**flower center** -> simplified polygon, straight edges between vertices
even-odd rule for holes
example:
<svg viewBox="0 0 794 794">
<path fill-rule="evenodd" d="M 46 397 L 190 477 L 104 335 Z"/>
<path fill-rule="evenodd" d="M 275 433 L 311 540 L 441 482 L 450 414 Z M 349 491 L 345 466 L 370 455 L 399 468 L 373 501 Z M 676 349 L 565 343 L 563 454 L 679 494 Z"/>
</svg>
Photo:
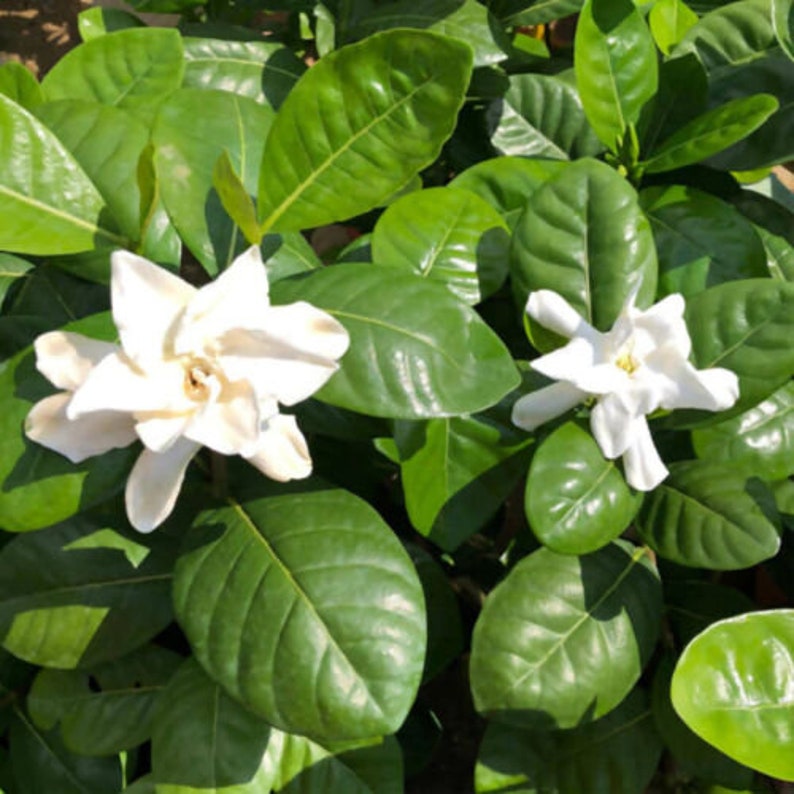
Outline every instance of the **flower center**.
<svg viewBox="0 0 794 794">
<path fill-rule="evenodd" d="M 215 377 L 211 364 L 205 360 L 192 358 L 185 363 L 185 375 L 183 385 L 184 391 L 187 397 L 196 402 L 204 402 L 210 397 L 212 390 L 212 386 L 211 382 Z"/>
<path fill-rule="evenodd" d="M 631 375 L 639 368 L 640 364 L 633 356 L 630 351 L 625 351 L 617 357 L 614 363 L 618 367 L 624 370 L 627 374 Z"/>
</svg>

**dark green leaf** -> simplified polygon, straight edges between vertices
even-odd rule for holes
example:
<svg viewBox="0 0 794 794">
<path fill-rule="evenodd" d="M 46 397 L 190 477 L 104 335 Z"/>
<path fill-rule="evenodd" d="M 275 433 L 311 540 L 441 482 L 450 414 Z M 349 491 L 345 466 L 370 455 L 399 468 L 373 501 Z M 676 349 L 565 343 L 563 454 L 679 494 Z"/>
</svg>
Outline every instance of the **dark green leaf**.
<svg viewBox="0 0 794 794">
<path fill-rule="evenodd" d="M 491 406 L 517 385 L 520 377 L 505 346 L 475 312 L 452 296 L 446 288 L 394 269 L 357 264 L 345 264 L 319 270 L 304 277 L 281 281 L 272 289 L 275 304 L 304 300 L 332 314 L 346 327 L 352 339 L 339 370 L 317 396 L 335 405 L 375 416 L 418 418 L 477 412 Z"/>
<path fill-rule="evenodd" d="M 259 212 L 266 230 L 299 230 L 347 218 L 375 208 L 409 182 L 416 173 L 435 159 L 444 141 L 451 135 L 470 75 L 472 53 L 465 44 L 427 32 L 402 30 L 380 33 L 328 55 L 304 75 L 283 104 L 265 146 L 259 182 Z"/>
<path fill-rule="evenodd" d="M 30 262 L 9 254 L 0 253 L 0 306 L 2 306 L 6 295 L 10 287 L 25 277 L 25 275 L 33 266 Z"/>
<path fill-rule="evenodd" d="M 794 61 L 794 3 L 790 0 L 772 0 L 773 18 L 773 25 L 779 44 L 789 57 Z"/>
<path fill-rule="evenodd" d="M 580 10 L 584 0 L 494 0 L 491 4 L 492 10 L 507 26 L 522 25 L 536 25 L 559 19 L 574 14 Z"/>
<path fill-rule="evenodd" d="M 540 730 L 575 727 L 599 718 L 617 706 L 637 681 L 656 643 L 661 613 L 661 584 L 646 551 L 617 541 L 592 554 L 580 557 L 558 555 L 546 548 L 534 552 L 517 564 L 487 599 L 474 629 L 471 660 L 471 682 L 475 705 L 480 712 L 500 722 Z"/>
</svg>

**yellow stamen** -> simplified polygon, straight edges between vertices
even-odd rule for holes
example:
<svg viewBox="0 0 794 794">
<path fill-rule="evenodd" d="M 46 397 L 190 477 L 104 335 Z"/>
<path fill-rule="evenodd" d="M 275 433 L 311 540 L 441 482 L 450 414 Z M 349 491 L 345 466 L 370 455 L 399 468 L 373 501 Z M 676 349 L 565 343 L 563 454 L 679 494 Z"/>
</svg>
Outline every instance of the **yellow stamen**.
<svg viewBox="0 0 794 794">
<path fill-rule="evenodd" d="M 633 357 L 630 352 L 626 351 L 615 360 L 616 367 L 617 366 L 625 371 L 630 375 L 634 373 L 639 368 L 639 363 Z"/>
<path fill-rule="evenodd" d="M 183 387 L 186 395 L 189 399 L 197 402 L 206 401 L 210 394 L 210 386 L 208 382 L 212 375 L 212 370 L 210 365 L 206 362 L 201 360 L 191 359 L 185 368 L 185 375 Z"/>
</svg>

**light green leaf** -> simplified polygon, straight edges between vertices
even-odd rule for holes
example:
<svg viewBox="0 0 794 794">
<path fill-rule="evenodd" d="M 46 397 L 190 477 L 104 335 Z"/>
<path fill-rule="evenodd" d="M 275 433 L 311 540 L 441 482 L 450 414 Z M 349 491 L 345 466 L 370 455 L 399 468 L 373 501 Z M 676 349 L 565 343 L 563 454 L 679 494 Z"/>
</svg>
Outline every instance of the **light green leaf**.
<svg viewBox="0 0 794 794">
<path fill-rule="evenodd" d="M 578 20 L 574 45 L 574 63 L 578 89 L 587 118 L 601 141 L 615 153 L 630 124 L 637 124 L 643 107 L 657 93 L 658 71 L 656 49 L 650 32 L 642 15 L 631 0 L 586 0 Z"/>
<path fill-rule="evenodd" d="M 488 724 L 475 769 L 475 791 L 479 794 L 544 794 L 551 791 L 555 794 L 602 794 L 634 794 L 644 791 L 656 768 L 662 749 L 644 693 L 635 689 L 619 706 L 608 715 L 594 722 L 566 731 L 534 732 L 496 723 Z"/>
<path fill-rule="evenodd" d="M 303 76 L 284 103 L 269 135 L 262 160 L 259 188 L 259 211 L 265 230 L 299 230 L 345 219 L 376 207 L 408 183 L 419 170 L 435 160 L 445 139 L 452 133 L 470 75 L 472 54 L 465 44 L 424 31 L 397 30 L 380 33 L 329 54 Z"/>
<path fill-rule="evenodd" d="M 272 233 L 264 237 L 261 244 L 262 255 L 268 274 L 268 280 L 271 285 L 280 279 L 301 273 L 311 272 L 322 267 L 322 263 L 304 236 L 298 232 L 288 232 L 283 234 Z"/>
<path fill-rule="evenodd" d="M 184 39 L 185 74 L 182 86 L 186 88 L 217 89 L 248 97 L 260 103 L 269 105 L 276 111 L 307 68 L 304 63 L 282 44 L 263 41 L 231 41 L 218 39 L 189 37 Z"/>
<path fill-rule="evenodd" d="M 794 12 L 794 2 L 791 0 L 772 0 L 773 16 L 773 25 L 779 44 L 789 57 L 794 60 Z"/>
<path fill-rule="evenodd" d="M 464 302 L 473 305 L 488 297 L 500 287 L 507 275 L 509 236 L 506 225 L 498 213 L 483 200 L 471 193 L 450 188 L 433 188 L 404 196 L 389 206 L 375 225 L 372 238 L 372 256 L 374 262 L 400 268 L 445 285 L 450 291 Z"/>
<path fill-rule="evenodd" d="M 794 678 L 794 610 L 783 609 L 748 614 L 715 623 L 689 644 L 678 662 L 671 684 L 671 696 L 675 709 L 693 731 L 727 755 L 772 777 L 794 782 L 794 759 L 789 749 L 794 745 L 794 702 L 791 695 L 791 682 Z"/>
<path fill-rule="evenodd" d="M 200 663 L 227 691 L 276 727 L 322 739 L 364 738 L 393 732 L 401 724 L 415 696 L 422 671 L 426 638 L 424 602 L 417 575 L 401 544 L 370 506 L 342 490 L 310 490 L 238 503 L 202 514 L 194 531 L 195 547 L 181 556 L 175 572 L 174 597 L 177 616 Z"/>
<path fill-rule="evenodd" d="M 123 239 L 116 235 L 108 221 L 105 203 L 100 194 L 73 157 L 49 130 L 18 105 L 0 94 L 0 215 L 4 220 L 0 232 L 0 248 L 14 252 L 40 255 L 72 253 L 94 249 L 97 244 L 123 244 Z"/>
<path fill-rule="evenodd" d="M 1 306 L 10 287 L 20 279 L 24 278 L 26 273 L 34 266 L 31 263 L 10 254 L 0 253 L 0 306 Z"/>
<path fill-rule="evenodd" d="M 599 718 L 614 709 L 635 685 L 655 646 L 661 614 L 661 587 L 658 575 L 645 550 L 623 543 L 613 543 L 592 554 L 580 557 L 558 555 L 547 549 L 538 550 L 521 560 L 489 595 L 474 629 L 470 667 L 474 703 L 479 712 L 500 722 L 536 730 L 571 728 Z"/>
<path fill-rule="evenodd" d="M 79 13 L 77 19 L 78 29 L 81 39 L 85 42 L 105 35 L 115 31 L 138 27 L 142 27 L 144 23 L 134 15 L 118 8 L 109 8 L 93 7 Z"/>
<path fill-rule="evenodd" d="M 646 497 L 637 522 L 641 536 L 659 555 L 682 565 L 719 570 L 730 570 L 747 568 L 774 556 L 780 547 L 780 530 L 772 495 L 759 479 L 747 479 L 747 475 L 726 464 L 695 461 L 671 464 L 668 478 Z"/>
<path fill-rule="evenodd" d="M 599 154 L 604 149 L 587 120 L 575 86 L 558 76 L 528 73 L 510 76 L 507 92 L 491 104 L 487 116 L 493 146 L 503 155 L 559 159 L 572 159 Z"/>
<path fill-rule="evenodd" d="M 176 30 L 146 27 L 121 30 L 90 40 L 72 50 L 59 60 L 43 79 L 42 86 L 46 99 L 82 99 L 103 104 L 149 111 L 181 84 L 183 69 L 182 38 Z"/>
<path fill-rule="evenodd" d="M 534 455 L 527 480 L 525 503 L 527 519 L 533 532 L 543 545 L 561 554 L 585 554 L 596 550 L 618 537 L 628 526 L 641 504 L 642 495 L 632 491 L 626 484 L 614 461 L 605 459 L 592 436 L 573 422 L 567 422 L 545 439 Z"/>
<path fill-rule="evenodd" d="M 649 14 L 648 20 L 651 32 L 657 45 L 664 55 L 669 55 L 673 46 L 680 42 L 688 30 L 698 22 L 698 16 L 681 0 L 655 0 Z"/>
<path fill-rule="evenodd" d="M 30 70 L 21 64 L 14 61 L 10 61 L 0 65 L 0 94 L 4 95 L 27 110 L 31 110 L 43 101 L 43 95 L 40 85 Z"/>
<path fill-rule="evenodd" d="M 492 406 L 519 384 L 519 375 L 507 348 L 473 310 L 456 299 L 446 288 L 391 268 L 344 263 L 303 276 L 278 282 L 272 291 L 275 304 L 303 300 L 329 312 L 345 326 L 352 339 L 339 370 L 317 396 L 324 401 L 365 414 L 398 418 L 417 418 L 473 413 Z"/>
<path fill-rule="evenodd" d="M 262 236 L 257 218 L 255 205 L 236 171 L 225 148 L 213 169 L 212 180 L 213 186 L 227 214 L 233 219 L 251 245 L 259 245 Z"/>
<path fill-rule="evenodd" d="M 255 193 L 264 138 L 274 115 L 272 109 L 246 97 L 222 91 L 190 89 L 176 91 L 162 107 L 156 119 L 152 137 L 155 148 L 155 162 L 163 200 L 169 215 L 185 243 L 212 276 L 228 264 L 246 243 L 224 209 L 212 183 L 214 166 L 225 150 L 235 170 L 249 194 Z"/>
<path fill-rule="evenodd" d="M 656 287 L 656 256 L 651 228 L 639 205 L 636 192 L 619 174 L 608 166 L 595 160 L 585 159 L 568 165 L 562 173 L 537 189 L 530 197 L 514 231 L 511 255 L 511 272 L 516 303 L 523 309 L 529 293 L 534 290 L 549 289 L 558 292 L 589 322 L 604 332 L 612 327 L 629 293 L 639 284 L 638 306 L 652 303 Z M 549 332 L 541 331 L 536 340 L 542 345 Z"/>
</svg>

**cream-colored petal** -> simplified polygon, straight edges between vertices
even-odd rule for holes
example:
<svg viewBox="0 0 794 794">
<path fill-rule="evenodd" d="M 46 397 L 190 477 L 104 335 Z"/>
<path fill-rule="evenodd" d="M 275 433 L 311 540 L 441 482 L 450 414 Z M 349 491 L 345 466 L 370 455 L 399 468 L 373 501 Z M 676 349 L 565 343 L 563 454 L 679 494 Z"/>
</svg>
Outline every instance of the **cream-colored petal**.
<svg viewBox="0 0 794 794">
<path fill-rule="evenodd" d="M 177 439 L 182 436 L 192 417 L 190 413 L 184 414 L 135 414 L 138 421 L 135 427 L 136 433 L 146 447 L 153 452 L 162 452 L 170 448 Z"/>
<path fill-rule="evenodd" d="M 72 391 L 82 385 L 92 368 L 108 355 L 118 350 L 118 346 L 111 343 L 93 339 L 73 332 L 53 331 L 40 335 L 34 342 L 37 369 L 57 388 Z"/>
<path fill-rule="evenodd" d="M 635 422 L 635 430 L 632 441 L 623 454 L 623 460 L 626 482 L 638 491 L 650 491 L 662 482 L 667 476 L 669 472 L 661 459 L 655 446 L 646 419 L 642 417 Z"/>
<path fill-rule="evenodd" d="M 267 421 L 266 426 L 260 437 L 259 444 L 253 454 L 247 455 L 246 459 L 268 477 L 281 482 L 309 477 L 312 470 L 312 462 L 305 439 L 298 427 L 294 417 L 287 415 L 276 415 Z"/>
<path fill-rule="evenodd" d="M 576 336 L 592 340 L 599 334 L 564 298 L 554 291 L 542 289 L 530 293 L 526 307 L 527 313 L 541 325 L 558 334 L 567 338 Z"/>
<path fill-rule="evenodd" d="M 212 282 L 204 286 L 193 296 L 178 326 L 174 342 L 177 354 L 198 353 L 212 347 L 215 341 L 227 330 L 237 328 L 259 328 L 269 308 L 269 288 L 266 270 L 258 247 L 252 245 Z"/>
<path fill-rule="evenodd" d="M 125 353 L 137 363 L 142 365 L 162 357 L 164 348 L 169 342 L 175 322 L 196 292 L 196 288 L 165 269 L 141 257 L 126 251 L 115 251 L 111 258 L 112 270 L 111 293 L 113 315 Z"/>
<path fill-rule="evenodd" d="M 182 413 L 191 410 L 194 404 L 186 396 L 184 388 L 184 369 L 178 361 L 163 362 L 146 373 L 132 367 L 123 354 L 113 354 L 103 359 L 90 373 L 84 383 L 75 393 L 68 412 L 71 419 L 93 411 L 106 410 L 133 412 L 159 412 Z"/>
<path fill-rule="evenodd" d="M 245 379 L 250 381 L 260 396 L 271 395 L 284 405 L 292 405 L 307 398 L 325 384 L 338 368 L 337 360 L 343 356 L 349 345 L 349 335 L 343 326 L 330 315 L 303 301 L 286 306 L 273 307 L 267 312 L 260 330 L 231 330 L 222 337 L 219 353 L 222 369 L 232 380 Z"/>
<path fill-rule="evenodd" d="M 512 408 L 512 423 L 525 430 L 530 431 L 573 408 L 587 398 L 587 394 L 565 382 L 558 382 L 525 395 L 518 399 Z"/>
<path fill-rule="evenodd" d="M 166 451 L 159 453 L 144 449 L 133 468 L 126 486 L 125 499 L 128 518 L 133 527 L 141 532 L 150 532 L 166 520 L 172 511 L 180 490 L 188 464 L 199 449 L 200 445 L 181 437 Z"/>
<path fill-rule="evenodd" d="M 221 454 L 246 454 L 257 447 L 259 439 L 260 418 L 259 405 L 256 394 L 246 381 L 225 386 L 219 400 L 211 400 L 203 404 L 191 418 L 184 431 L 186 437 Z"/>
<path fill-rule="evenodd" d="M 28 438 L 66 457 L 75 464 L 90 457 L 102 454 L 110 450 L 127 446 L 137 439 L 131 417 L 126 414 L 107 411 L 95 412 L 74 420 L 68 419 L 66 410 L 72 395 L 67 392 L 62 392 L 43 399 L 34 405 L 26 418 L 25 429 Z"/>
</svg>

